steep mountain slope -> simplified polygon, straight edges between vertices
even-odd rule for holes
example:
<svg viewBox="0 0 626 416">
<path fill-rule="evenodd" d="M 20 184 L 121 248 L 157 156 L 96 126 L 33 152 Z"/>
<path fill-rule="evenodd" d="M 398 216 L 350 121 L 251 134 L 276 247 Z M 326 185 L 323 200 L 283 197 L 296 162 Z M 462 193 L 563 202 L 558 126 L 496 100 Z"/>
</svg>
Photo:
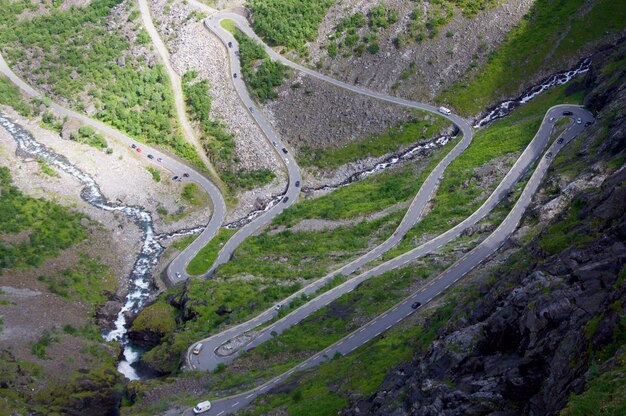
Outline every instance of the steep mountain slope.
<svg viewBox="0 0 626 416">
<path fill-rule="evenodd" d="M 573 399 L 566 414 L 619 414 L 624 410 L 623 387 L 618 375 L 624 368 L 626 286 L 624 282 L 626 258 L 626 220 L 623 209 L 626 197 L 624 158 L 626 154 L 626 118 L 623 111 L 626 100 L 626 72 L 623 66 L 625 47 L 599 55 L 584 83 L 588 94 L 584 103 L 598 112 L 596 124 L 589 133 L 572 143 L 573 149 L 556 160 L 554 174 L 548 180 L 530 216 L 530 221 L 487 267 L 474 273 L 475 283 L 459 297 L 448 324 L 426 351 L 416 350 L 414 362 L 391 370 L 377 393 L 363 400 L 357 400 L 341 414 L 405 415 L 526 414 L 545 415 L 558 413 L 568 402 L 570 395 L 583 393 L 586 385 L 594 386 L 601 372 L 613 370 L 613 385 L 589 395 Z M 603 408 L 605 413 L 594 413 Z"/>
</svg>

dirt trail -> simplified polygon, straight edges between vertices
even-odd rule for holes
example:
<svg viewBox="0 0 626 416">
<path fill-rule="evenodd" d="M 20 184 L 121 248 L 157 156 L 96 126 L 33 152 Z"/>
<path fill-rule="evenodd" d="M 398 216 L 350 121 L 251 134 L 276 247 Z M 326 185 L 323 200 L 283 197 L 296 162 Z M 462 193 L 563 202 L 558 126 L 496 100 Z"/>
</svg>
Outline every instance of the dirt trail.
<svg viewBox="0 0 626 416">
<path fill-rule="evenodd" d="M 208 158 L 200 141 L 196 135 L 192 126 L 187 117 L 182 89 L 181 78 L 171 66 L 169 52 L 159 35 L 152 21 L 149 8 L 146 0 L 138 0 L 143 24 L 151 39 L 154 46 L 162 60 L 168 74 L 171 86 L 174 96 L 177 117 L 187 141 L 194 145 L 200 157 L 209 170 L 214 180 L 216 180 L 219 187 L 223 189 L 224 187 L 219 175 Z"/>
</svg>

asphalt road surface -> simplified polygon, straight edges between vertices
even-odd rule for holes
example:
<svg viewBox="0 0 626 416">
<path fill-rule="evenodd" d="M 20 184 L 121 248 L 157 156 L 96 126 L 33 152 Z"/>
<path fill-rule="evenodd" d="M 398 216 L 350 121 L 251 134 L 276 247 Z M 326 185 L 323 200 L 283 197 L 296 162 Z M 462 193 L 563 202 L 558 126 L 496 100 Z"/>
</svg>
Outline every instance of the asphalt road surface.
<svg viewBox="0 0 626 416">
<path fill-rule="evenodd" d="M 561 136 L 563 140 L 555 140 L 539 160 L 535 169 L 518 200 L 501 225 L 480 244 L 435 278 L 427 285 L 385 312 L 367 324 L 288 371 L 245 393 L 213 401 L 211 410 L 205 414 L 219 416 L 232 413 L 244 407 L 257 397 L 284 381 L 296 371 L 305 370 L 331 358 L 338 353 L 342 355 L 348 354 L 396 325 L 416 310 L 411 305 L 417 301 L 423 306 L 442 293 L 498 250 L 515 230 L 555 157 L 561 149 L 582 132 L 586 125 L 594 121 L 593 115 L 580 106 L 568 105 L 558 105 L 548 111 L 537 134 L 520 158 L 531 158 L 531 162 L 523 169 L 523 163 L 516 163 L 500 185 L 504 182 L 513 184 L 521 178 L 532 161 L 536 159 L 535 152 L 542 152 L 546 145 L 554 124 L 558 119 L 563 117 L 563 112 L 571 111 L 573 121 Z M 419 247 L 414 250 L 380 265 L 386 271 L 396 268 L 413 260 L 413 256 L 419 251 Z M 308 303 L 282 319 L 287 328 L 303 319 L 297 312 L 303 308 L 307 316 L 314 308 L 306 310 Z M 203 351 L 210 351 L 212 347 L 208 345 Z M 437 242 L 436 249 L 444 244 Z M 183 414 L 192 414 L 190 409 Z M 324 295 L 311 301 L 316 301 Z M 330 291 L 338 290 L 341 286 Z M 505 191 L 505 184 L 501 191 Z"/>
</svg>

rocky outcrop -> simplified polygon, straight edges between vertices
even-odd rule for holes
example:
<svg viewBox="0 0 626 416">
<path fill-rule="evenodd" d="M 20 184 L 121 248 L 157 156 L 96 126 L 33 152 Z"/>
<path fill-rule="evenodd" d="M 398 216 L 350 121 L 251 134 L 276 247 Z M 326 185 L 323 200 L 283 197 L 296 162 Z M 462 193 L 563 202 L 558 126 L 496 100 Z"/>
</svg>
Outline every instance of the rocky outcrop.
<svg viewBox="0 0 626 416">
<path fill-rule="evenodd" d="M 44 402 L 48 405 L 48 409 L 55 413 L 73 416 L 83 416 L 87 408 L 89 415 L 98 416 L 113 416 L 119 414 L 119 405 L 122 395 L 124 377 L 119 373 L 109 369 L 101 371 L 94 370 L 90 371 L 86 370 L 71 383 L 55 388 Z"/>
<path fill-rule="evenodd" d="M 495 275 L 496 285 L 482 284 L 475 297 L 459 304 L 466 305 L 475 300 L 475 307 L 459 306 L 446 332 L 414 363 L 392 372 L 384 382 L 381 391 L 374 396 L 358 402 L 342 413 L 347 416 L 364 414 L 383 415 L 516 415 L 521 414 L 544 415 L 554 414 L 564 407 L 570 394 L 579 393 L 584 389 L 591 351 L 598 351 L 611 342 L 626 303 L 626 285 L 617 282 L 619 273 L 626 263 L 626 219 L 622 208 L 626 197 L 626 170 L 610 178 L 605 191 L 585 203 L 586 209 L 581 211 L 584 228 L 603 219 L 599 237 L 580 247 L 572 247 L 547 260 L 536 246 L 530 256 L 537 260 L 530 271 L 501 271 Z"/>
</svg>

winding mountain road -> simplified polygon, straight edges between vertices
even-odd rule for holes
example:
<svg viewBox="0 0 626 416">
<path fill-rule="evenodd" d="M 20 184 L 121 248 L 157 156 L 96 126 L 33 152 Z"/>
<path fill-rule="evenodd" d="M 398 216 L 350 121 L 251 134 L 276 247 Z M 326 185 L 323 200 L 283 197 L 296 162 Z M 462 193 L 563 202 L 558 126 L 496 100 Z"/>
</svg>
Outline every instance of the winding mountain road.
<svg viewBox="0 0 626 416">
<path fill-rule="evenodd" d="M 415 311 L 411 304 L 418 302 L 423 306 L 442 293 L 498 250 L 515 230 L 555 157 L 561 149 L 582 132 L 586 124 L 594 121 L 593 115 L 580 106 L 570 105 L 560 105 L 551 108 L 547 113 L 537 134 L 518 161 L 529 158 L 530 162 L 522 169 L 524 163 L 516 164 L 502 182 L 512 184 L 521 178 L 532 161 L 545 149 L 555 120 L 564 117 L 563 112 L 569 111 L 573 113 L 572 118 L 580 118 L 582 123 L 572 122 L 561 136 L 562 140 L 555 140 L 540 160 L 515 205 L 501 224 L 480 244 L 435 278 L 427 285 L 368 323 L 295 367 L 247 392 L 213 401 L 211 410 L 206 415 L 220 416 L 238 411 L 259 396 L 285 380 L 296 371 L 301 371 L 319 364 L 333 357 L 338 353 L 342 355 L 348 354 L 401 322 Z M 396 268 L 413 260 L 420 247 L 380 265 L 386 271 Z M 286 327 L 293 325 L 318 308 L 306 309 L 308 303 L 281 320 Z M 443 242 L 432 243 L 433 239 L 428 244 L 436 244 L 435 249 L 441 247 Z M 321 295 L 310 303 L 320 300 L 325 295 Z M 511 191 L 504 185 L 500 191 Z M 192 414 L 190 409 L 183 413 L 187 415 Z M 322 307 L 330 301 L 324 300 Z M 206 350 L 210 350 L 211 345 L 207 345 Z M 280 328 L 274 327 L 275 332 Z M 298 316 L 299 312 L 305 316 Z"/>
<path fill-rule="evenodd" d="M 584 129 L 585 123 L 593 121 L 593 115 L 579 106 L 562 105 L 551 108 L 547 113 L 536 135 L 512 168 L 484 204 L 462 223 L 416 248 L 377 266 L 320 295 L 264 329 L 246 345 L 244 349 L 250 349 L 271 338 L 274 331 L 280 333 L 359 285 L 363 281 L 404 265 L 441 247 L 459 236 L 463 231 L 483 218 L 507 195 L 546 148 L 556 119 L 563 117 L 563 111 L 571 111 L 574 118 L 581 117 L 582 123 L 573 122 L 562 136 L 563 140 L 555 141 L 541 159 L 516 204 L 499 227 L 481 243 L 426 286 L 356 331 L 316 354 L 296 367 L 245 393 L 214 401 L 212 409 L 207 414 L 219 416 L 237 411 L 297 371 L 312 367 L 334 356 L 336 352 L 347 354 L 389 329 L 414 312 L 410 305 L 414 302 L 425 304 L 439 295 L 496 251 L 515 230 L 556 154 Z M 288 303 L 303 293 L 312 294 L 338 274 L 349 275 L 398 244 L 406 233 L 420 219 L 426 205 L 436 190 L 447 166 L 470 145 L 473 137 L 473 130 L 469 123 L 460 116 L 439 114 L 437 107 L 405 100 L 341 82 L 288 60 L 265 45 L 251 29 L 246 19 L 236 13 L 219 12 L 205 20 L 205 26 L 219 37 L 228 50 L 232 79 L 240 99 L 264 133 L 269 145 L 275 149 L 285 163 L 289 176 L 288 187 L 281 201 L 261 216 L 241 229 L 225 244 L 211 268 L 204 276 L 209 276 L 220 265 L 228 261 L 239 244 L 297 200 L 300 188 L 295 184 L 301 181 L 300 171 L 290 151 L 284 146 L 250 96 L 240 75 L 241 71 L 234 37 L 219 24 L 220 20 L 227 18 L 235 21 L 243 32 L 263 45 L 270 57 L 288 66 L 341 88 L 377 99 L 408 107 L 432 112 L 450 120 L 460 129 L 462 136 L 459 142 L 433 170 L 420 189 L 395 232 L 390 238 L 363 256 L 313 283 L 284 301 Z M 188 278 L 184 268 L 198 251 L 211 240 L 222 224 L 226 209 L 221 193 L 209 178 L 176 157 L 155 149 L 150 149 L 150 153 L 163 160 L 159 165 L 177 174 L 188 172 L 189 178 L 207 191 L 213 202 L 213 214 L 206 228 L 200 236 L 170 264 L 167 272 L 173 284 Z M 220 357 L 215 354 L 215 350 L 230 339 L 243 334 L 273 319 L 277 313 L 274 309 L 269 309 L 251 320 L 204 340 L 205 347 L 198 357 L 188 354 L 188 363 L 194 368 L 209 370 L 221 363 L 232 361 L 236 356 Z M 59 114 L 74 118 L 128 145 L 135 143 L 130 137 L 104 124 L 52 102 L 49 106 Z M 0 55 L 0 71 L 29 95 L 43 99 L 41 94 L 17 77 Z M 147 10 L 149 23 L 143 20 L 148 30 L 151 23 L 145 0 L 139 0 L 142 16 Z M 157 34 L 163 59 L 170 71 L 167 51 Z M 180 80 L 171 75 L 173 89 L 180 88 Z M 182 108 L 184 119 L 184 102 L 176 103 L 179 116 Z M 194 137 L 190 124 L 191 136 L 181 121 L 187 137 Z M 201 5 L 194 0 L 190 0 L 192 4 Z"/>
<path fill-rule="evenodd" d="M 406 232 L 419 220 L 426 205 L 434 193 L 446 167 L 467 148 L 473 139 L 473 129 L 467 121 L 458 116 L 441 114 L 436 107 L 426 104 L 416 103 L 355 86 L 338 81 L 288 60 L 275 52 L 253 33 L 246 19 L 239 15 L 226 12 L 217 12 L 205 19 L 205 27 L 217 36 L 227 48 L 231 67 L 231 77 L 240 98 L 275 149 L 284 157 L 289 175 L 289 187 L 286 193 L 287 205 L 279 203 L 261 216 L 241 229 L 227 241 L 219 252 L 216 260 L 207 272 L 201 277 L 207 277 L 213 274 L 219 266 L 229 261 L 237 247 L 247 238 L 278 215 L 296 200 L 299 190 L 295 184 L 301 181 L 301 174 L 295 159 L 272 129 L 270 124 L 260 111 L 254 111 L 256 104 L 249 94 L 241 74 L 240 62 L 237 55 L 238 43 L 232 33 L 221 26 L 220 22 L 225 19 L 234 20 L 244 32 L 261 44 L 272 58 L 280 61 L 286 65 L 337 86 L 356 93 L 408 107 L 428 111 L 448 119 L 454 123 L 462 133 L 462 138 L 452 151 L 438 164 L 428 177 L 413 201 L 396 232 L 386 241 L 358 259 L 326 276 L 286 299 L 287 302 L 303 293 L 309 294 L 314 292 L 338 274 L 350 274 L 370 261 L 379 257 L 399 243 Z M 272 318 L 272 310 L 268 310 L 250 323 L 256 326 Z"/>
</svg>

